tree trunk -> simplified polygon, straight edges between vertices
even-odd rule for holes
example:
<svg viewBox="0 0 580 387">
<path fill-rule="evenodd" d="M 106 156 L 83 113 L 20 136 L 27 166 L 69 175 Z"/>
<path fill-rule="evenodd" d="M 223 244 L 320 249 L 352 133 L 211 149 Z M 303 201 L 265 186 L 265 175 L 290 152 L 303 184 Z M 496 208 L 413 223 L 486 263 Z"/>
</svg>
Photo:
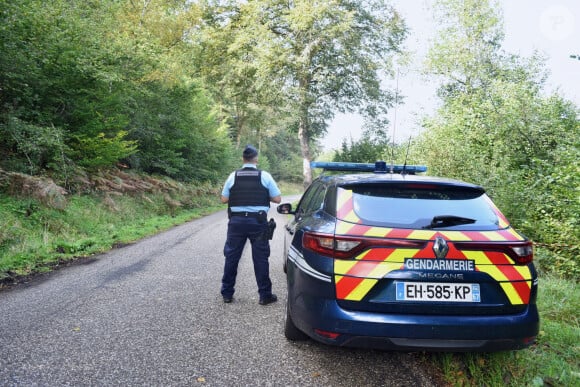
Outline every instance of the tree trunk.
<svg viewBox="0 0 580 387">
<path fill-rule="evenodd" d="M 310 140 L 309 107 L 308 94 L 309 82 L 308 71 L 303 76 L 299 77 L 299 100 L 300 105 L 299 112 L 300 112 L 298 133 L 303 161 L 303 185 L 305 190 L 312 182 L 312 173 L 310 165 L 311 157 L 309 144 Z"/>
<path fill-rule="evenodd" d="M 303 184 L 305 190 L 312 182 L 312 173 L 310 165 L 311 158 L 309 146 L 308 121 L 307 115 L 303 115 L 300 119 L 298 134 L 300 142 L 301 149 L 303 160 Z"/>
<path fill-rule="evenodd" d="M 241 142 L 243 127 L 245 123 L 245 116 L 241 112 L 240 115 L 239 113 L 235 122 L 236 128 L 236 147 L 239 149 L 241 145 Z"/>
</svg>

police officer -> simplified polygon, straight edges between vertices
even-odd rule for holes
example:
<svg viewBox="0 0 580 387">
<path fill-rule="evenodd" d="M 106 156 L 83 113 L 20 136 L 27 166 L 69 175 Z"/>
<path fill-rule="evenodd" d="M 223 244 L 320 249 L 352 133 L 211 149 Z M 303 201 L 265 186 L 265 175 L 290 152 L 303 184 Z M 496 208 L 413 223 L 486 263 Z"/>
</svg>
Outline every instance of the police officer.
<svg viewBox="0 0 580 387">
<path fill-rule="evenodd" d="M 281 193 L 275 181 L 268 172 L 257 169 L 258 157 L 258 152 L 253 146 L 247 145 L 243 152 L 243 164 L 242 168 L 230 174 L 224 185 L 221 196 L 222 203 L 228 203 L 228 212 L 229 218 L 226 242 L 224 248 L 225 263 L 221 289 L 222 298 L 225 303 L 233 302 L 238 265 L 247 239 L 251 242 L 253 265 L 259 293 L 259 304 L 266 305 L 277 301 L 277 296 L 272 293 L 272 285 L 269 275 L 269 260 L 270 250 L 268 232 L 267 214 L 271 202 L 280 203 L 281 199 Z"/>
</svg>

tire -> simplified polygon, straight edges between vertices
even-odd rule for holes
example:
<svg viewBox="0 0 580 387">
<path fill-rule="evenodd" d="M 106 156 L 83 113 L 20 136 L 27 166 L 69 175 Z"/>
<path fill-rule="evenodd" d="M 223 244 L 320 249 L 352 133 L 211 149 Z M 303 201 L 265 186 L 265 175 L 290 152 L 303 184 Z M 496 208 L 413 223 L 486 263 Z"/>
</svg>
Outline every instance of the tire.
<svg viewBox="0 0 580 387">
<path fill-rule="evenodd" d="M 303 332 L 298 329 L 294 324 L 291 318 L 288 305 L 288 301 L 286 304 L 286 313 L 284 331 L 285 336 L 288 340 L 293 341 L 302 341 L 308 339 L 308 336 Z"/>
</svg>

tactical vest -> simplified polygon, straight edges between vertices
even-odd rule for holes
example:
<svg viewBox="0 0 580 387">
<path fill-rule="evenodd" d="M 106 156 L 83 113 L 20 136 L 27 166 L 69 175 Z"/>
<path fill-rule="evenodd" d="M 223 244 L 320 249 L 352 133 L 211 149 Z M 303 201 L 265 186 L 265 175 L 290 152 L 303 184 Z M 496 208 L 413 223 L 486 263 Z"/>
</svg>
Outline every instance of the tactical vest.
<svg viewBox="0 0 580 387">
<path fill-rule="evenodd" d="M 249 167 L 247 167 L 236 171 L 234 183 L 230 190 L 230 194 L 228 202 L 228 207 L 247 206 L 264 206 L 269 207 L 270 203 L 270 198 L 268 189 L 261 184 L 261 170 Z"/>
</svg>

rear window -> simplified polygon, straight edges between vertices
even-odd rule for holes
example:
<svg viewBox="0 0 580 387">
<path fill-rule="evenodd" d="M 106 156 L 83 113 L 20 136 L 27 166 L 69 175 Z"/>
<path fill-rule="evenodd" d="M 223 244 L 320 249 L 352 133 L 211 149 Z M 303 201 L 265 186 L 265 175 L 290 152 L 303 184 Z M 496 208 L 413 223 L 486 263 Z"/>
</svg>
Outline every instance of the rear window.
<svg viewBox="0 0 580 387">
<path fill-rule="evenodd" d="M 353 191 L 353 202 L 354 210 L 364 224 L 378 226 L 400 228 L 410 228 L 417 229 L 433 227 L 434 219 L 460 219 L 464 222 L 456 222 L 440 223 L 432 229 L 456 230 L 498 230 L 499 220 L 494 210 L 489 204 L 483 191 L 475 188 L 465 187 L 417 184 L 405 185 L 380 185 L 362 184 L 357 186 L 342 187 Z"/>
</svg>

